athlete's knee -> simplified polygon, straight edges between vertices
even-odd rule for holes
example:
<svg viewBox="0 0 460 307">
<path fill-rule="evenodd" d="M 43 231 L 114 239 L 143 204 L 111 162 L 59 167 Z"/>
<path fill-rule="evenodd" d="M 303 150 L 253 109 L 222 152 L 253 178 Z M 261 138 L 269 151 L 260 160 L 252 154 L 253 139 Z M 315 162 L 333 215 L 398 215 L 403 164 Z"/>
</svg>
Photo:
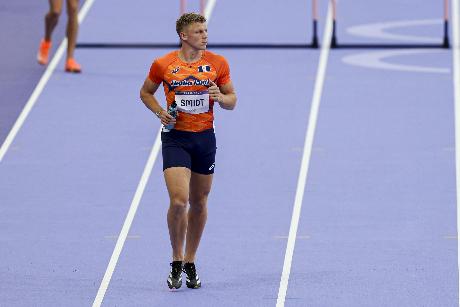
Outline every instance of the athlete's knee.
<svg viewBox="0 0 460 307">
<path fill-rule="evenodd" d="M 170 209 L 171 209 L 173 213 L 178 214 L 185 212 L 187 207 L 188 201 L 186 197 L 181 196 L 177 195 L 179 196 L 173 196 L 170 201 Z"/>
<path fill-rule="evenodd" d="M 198 191 L 191 191 L 190 196 L 190 201 L 191 205 L 193 203 L 199 205 L 206 205 L 208 197 L 210 193 L 210 190 L 206 189 L 201 189 Z"/>
<path fill-rule="evenodd" d="M 201 202 L 199 203 L 190 203 L 190 212 L 193 212 L 194 215 L 199 215 L 206 214 L 207 212 L 207 202 Z"/>
<path fill-rule="evenodd" d="M 190 210 L 191 210 L 197 213 L 201 213 L 206 211 L 207 207 L 207 195 L 203 195 L 200 197 L 195 197 L 190 199 Z"/>
<path fill-rule="evenodd" d="M 67 13 L 69 17 L 69 18 L 76 17 L 77 17 L 78 13 L 78 1 L 68 1 L 67 6 Z"/>
</svg>

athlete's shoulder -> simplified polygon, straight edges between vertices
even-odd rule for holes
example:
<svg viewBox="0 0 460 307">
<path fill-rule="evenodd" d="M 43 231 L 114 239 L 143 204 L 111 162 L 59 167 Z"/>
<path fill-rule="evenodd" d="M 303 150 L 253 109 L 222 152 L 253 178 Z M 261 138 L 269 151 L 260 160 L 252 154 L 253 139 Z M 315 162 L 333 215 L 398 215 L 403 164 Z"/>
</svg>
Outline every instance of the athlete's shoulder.
<svg viewBox="0 0 460 307">
<path fill-rule="evenodd" d="M 161 66 L 167 66 L 177 59 L 177 49 L 176 51 L 172 51 L 162 56 L 155 59 L 154 61 L 158 63 Z"/>
<path fill-rule="evenodd" d="M 150 80 L 155 83 L 160 83 L 163 81 L 165 72 L 169 65 L 174 62 L 177 58 L 177 51 L 172 51 L 154 60 L 150 68 L 149 75 Z"/>
</svg>

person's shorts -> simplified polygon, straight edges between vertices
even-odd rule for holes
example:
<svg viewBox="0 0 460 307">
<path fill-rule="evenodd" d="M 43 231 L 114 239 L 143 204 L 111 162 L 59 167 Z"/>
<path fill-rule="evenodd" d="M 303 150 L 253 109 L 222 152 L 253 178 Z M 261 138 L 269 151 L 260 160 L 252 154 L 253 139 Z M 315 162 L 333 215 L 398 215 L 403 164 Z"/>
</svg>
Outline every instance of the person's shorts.
<svg viewBox="0 0 460 307">
<path fill-rule="evenodd" d="M 163 170 L 172 167 L 185 167 L 196 173 L 208 175 L 214 173 L 216 148 L 216 140 L 213 128 L 200 132 L 191 132 L 175 130 L 174 129 L 167 132 L 161 132 L 163 163 Z"/>
</svg>

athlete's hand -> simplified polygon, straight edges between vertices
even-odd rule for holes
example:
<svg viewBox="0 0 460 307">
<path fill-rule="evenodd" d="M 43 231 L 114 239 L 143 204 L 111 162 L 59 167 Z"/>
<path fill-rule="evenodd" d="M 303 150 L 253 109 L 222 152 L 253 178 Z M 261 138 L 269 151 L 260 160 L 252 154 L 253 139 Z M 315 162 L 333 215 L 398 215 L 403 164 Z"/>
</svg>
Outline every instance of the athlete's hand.
<svg viewBox="0 0 460 307">
<path fill-rule="evenodd" d="M 222 102 L 223 100 L 222 93 L 221 93 L 219 88 L 214 82 L 210 80 L 210 82 L 211 86 L 208 89 L 209 94 L 212 99 L 217 102 Z"/>
<path fill-rule="evenodd" d="M 166 126 L 167 125 L 171 124 L 175 124 L 176 122 L 176 118 L 173 117 L 164 110 L 163 109 L 159 115 L 159 118 L 162 124 Z"/>
</svg>

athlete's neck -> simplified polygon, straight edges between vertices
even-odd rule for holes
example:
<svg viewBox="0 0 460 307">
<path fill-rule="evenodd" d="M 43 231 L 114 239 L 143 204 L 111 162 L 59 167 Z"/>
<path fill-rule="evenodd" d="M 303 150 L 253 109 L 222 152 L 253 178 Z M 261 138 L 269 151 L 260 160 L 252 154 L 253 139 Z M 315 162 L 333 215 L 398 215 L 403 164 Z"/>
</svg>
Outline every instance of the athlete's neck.
<svg viewBox="0 0 460 307">
<path fill-rule="evenodd" d="M 186 46 L 182 46 L 178 53 L 178 57 L 183 61 L 187 63 L 192 63 L 197 61 L 200 60 L 204 52 L 204 50 L 199 50 L 192 48 L 187 48 Z"/>
</svg>

